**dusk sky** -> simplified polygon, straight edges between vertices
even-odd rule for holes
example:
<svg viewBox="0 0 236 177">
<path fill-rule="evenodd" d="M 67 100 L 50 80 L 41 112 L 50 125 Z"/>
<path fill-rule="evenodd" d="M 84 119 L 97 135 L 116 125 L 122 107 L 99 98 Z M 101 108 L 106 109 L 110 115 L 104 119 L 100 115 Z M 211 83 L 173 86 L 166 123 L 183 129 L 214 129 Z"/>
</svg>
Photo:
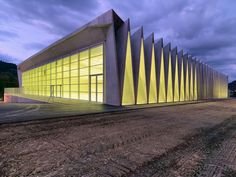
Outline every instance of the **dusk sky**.
<svg viewBox="0 0 236 177">
<path fill-rule="evenodd" d="M 144 26 L 145 37 L 154 31 L 155 39 L 163 38 L 165 44 L 171 42 L 173 49 L 176 45 L 180 51 L 181 49 L 218 70 L 228 75 L 230 81 L 236 80 L 236 0 L 137 0 L 129 0 L 125 1 L 119 0 L 22 0 L 0 0 L 0 59 L 18 64 L 29 57 L 42 49 L 88 22 L 92 20 L 99 15 L 110 9 L 114 9 L 119 16 L 124 20 L 130 17 L 132 33 L 140 26 Z"/>
</svg>

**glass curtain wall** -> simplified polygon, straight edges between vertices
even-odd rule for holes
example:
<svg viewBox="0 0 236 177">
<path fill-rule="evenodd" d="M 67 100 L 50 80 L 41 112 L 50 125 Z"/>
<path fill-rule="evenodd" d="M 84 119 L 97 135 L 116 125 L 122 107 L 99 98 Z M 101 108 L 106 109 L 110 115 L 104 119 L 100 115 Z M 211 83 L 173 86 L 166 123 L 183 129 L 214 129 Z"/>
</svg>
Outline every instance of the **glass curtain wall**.
<svg viewBox="0 0 236 177">
<path fill-rule="evenodd" d="M 98 46 L 94 47 L 66 57 L 55 61 L 50 63 L 28 71 L 22 73 L 22 85 L 24 89 L 25 94 L 37 95 L 39 96 L 58 97 L 74 99 L 88 100 L 92 101 L 103 102 L 103 44 Z"/>
</svg>

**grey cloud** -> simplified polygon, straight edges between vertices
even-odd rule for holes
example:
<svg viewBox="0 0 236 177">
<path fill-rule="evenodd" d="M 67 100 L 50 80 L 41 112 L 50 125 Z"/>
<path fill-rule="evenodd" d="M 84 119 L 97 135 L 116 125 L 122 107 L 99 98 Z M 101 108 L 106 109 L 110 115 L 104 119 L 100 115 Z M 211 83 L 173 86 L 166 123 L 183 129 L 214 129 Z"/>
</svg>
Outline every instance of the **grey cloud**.
<svg viewBox="0 0 236 177">
<path fill-rule="evenodd" d="M 62 36 L 71 32 L 80 26 L 96 17 L 99 12 L 108 10 L 109 9 L 102 9 L 101 3 L 107 8 L 113 8 L 124 20 L 130 17 L 131 23 L 131 28 L 136 29 L 143 25 L 146 37 L 153 31 L 156 39 L 163 37 L 165 43 L 171 42 L 173 47 L 178 46 L 178 50 L 182 49 L 192 55 L 211 65 L 217 69 L 223 71 L 231 77 L 236 78 L 235 74 L 231 71 L 235 63 L 236 49 L 236 16 L 232 7 L 232 2 L 229 0 L 222 1 L 218 0 L 196 0 L 192 1 L 186 0 L 138 0 L 127 1 L 113 0 L 109 1 L 89 0 L 33 0 L 29 1 L 19 0 L 0 0 L 2 6 L 0 8 L 0 25 L 4 24 L 4 19 L 8 18 L 25 23 L 36 26 L 51 33 Z M 39 50 L 45 46 L 38 43 L 30 43 L 22 46 L 28 50 Z M 11 14 L 11 16 L 7 15 L 5 14 Z"/>
<path fill-rule="evenodd" d="M 16 33 L 8 31 L 2 30 L 0 30 L 0 40 L 3 41 L 13 38 L 19 37 L 18 36 Z"/>
<path fill-rule="evenodd" d="M 216 25 L 214 30 L 216 33 L 230 35 L 234 35 L 235 37 L 236 21 L 236 17 L 232 17 L 234 18 L 227 18 L 220 21 L 218 21 L 218 23 Z"/>
<path fill-rule="evenodd" d="M 99 5 L 97 1 L 93 0 L 71 0 L 67 1 L 63 0 L 39 0 L 41 1 L 35 0 L 26 1 L 18 0 L 13 0 L 9 1 L 7 0 L 3 0 L 6 8 L 1 9 L 6 13 L 11 14 L 16 19 L 24 22 L 30 24 L 37 25 L 37 21 L 42 22 L 48 23 L 50 25 L 46 27 L 44 26 L 40 26 L 52 32 L 57 33 L 63 35 L 73 30 L 83 23 L 85 22 L 85 20 L 92 16 Z"/>
<path fill-rule="evenodd" d="M 28 50 L 34 50 L 38 51 L 41 50 L 46 47 L 45 44 L 34 42 L 32 43 L 28 43 L 24 45 L 24 48 Z"/>
</svg>

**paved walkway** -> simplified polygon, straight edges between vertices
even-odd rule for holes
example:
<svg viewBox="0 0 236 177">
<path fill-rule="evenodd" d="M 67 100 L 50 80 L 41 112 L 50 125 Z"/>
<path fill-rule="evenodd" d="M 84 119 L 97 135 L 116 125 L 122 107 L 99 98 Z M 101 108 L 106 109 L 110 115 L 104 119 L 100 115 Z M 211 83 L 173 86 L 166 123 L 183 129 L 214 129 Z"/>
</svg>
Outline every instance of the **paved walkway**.
<svg viewBox="0 0 236 177">
<path fill-rule="evenodd" d="M 104 112 L 121 109 L 122 108 L 100 104 L 84 103 L 76 105 L 77 104 L 26 104 L 18 103 L 6 104 L 0 103 L 0 123 L 20 122 L 51 118 L 62 117 L 68 117 L 78 115 L 96 113 L 100 112 Z"/>
<path fill-rule="evenodd" d="M 7 123 L 23 122 L 39 120 L 43 119 L 71 117 L 81 115 L 93 114 L 111 112 L 126 111 L 136 109 L 141 109 L 153 107 L 168 106 L 175 105 L 200 103 L 200 101 L 190 102 L 180 102 L 172 103 L 156 104 L 136 105 L 123 107 L 119 106 L 112 106 L 101 104 L 89 102 L 81 102 L 76 104 L 74 103 L 71 104 L 67 103 L 55 103 L 51 104 L 47 103 L 37 104 L 10 103 L 6 103 L 0 102 L 0 124 Z"/>
</svg>

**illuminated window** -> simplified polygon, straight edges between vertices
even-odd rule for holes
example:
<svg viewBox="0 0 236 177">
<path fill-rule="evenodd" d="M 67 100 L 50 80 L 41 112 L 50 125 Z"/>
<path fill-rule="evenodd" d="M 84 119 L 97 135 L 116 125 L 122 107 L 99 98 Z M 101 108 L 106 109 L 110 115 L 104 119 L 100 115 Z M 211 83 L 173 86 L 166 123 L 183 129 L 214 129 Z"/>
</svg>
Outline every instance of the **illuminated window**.
<svg viewBox="0 0 236 177">
<path fill-rule="evenodd" d="M 76 99 L 87 100 L 91 100 L 99 102 L 103 102 L 103 44 L 98 46 L 94 47 L 66 57 L 45 65 L 39 67 L 22 73 L 22 85 L 24 88 L 24 93 L 29 94 L 47 96 L 54 95 L 52 96 L 58 97 Z M 95 87 L 90 84 L 90 77 L 96 77 Z M 97 88 L 91 92 L 90 87 Z"/>
<path fill-rule="evenodd" d="M 146 80 L 145 63 L 144 54 L 143 39 L 141 41 L 141 50 L 140 59 L 139 70 L 138 83 L 137 100 L 137 104 L 146 104 L 147 102 L 147 97 L 146 84 Z"/>
<path fill-rule="evenodd" d="M 185 101 L 189 101 L 189 72 L 188 65 L 188 61 L 186 61 L 186 73 L 185 88 Z"/>
<path fill-rule="evenodd" d="M 167 90 L 167 102 L 173 102 L 173 88 L 172 73 L 172 66 L 170 54 L 169 52 L 168 61 L 169 59 L 168 66 L 168 79 L 167 83 L 168 81 Z"/>
<path fill-rule="evenodd" d="M 149 94 L 149 101 L 147 102 L 152 103 L 157 103 L 157 89 L 156 74 L 156 66 L 155 59 L 154 44 L 152 44 L 152 53 L 151 64 L 150 79 Z"/>
<path fill-rule="evenodd" d="M 181 76 L 180 81 L 180 101 L 184 101 L 185 99 L 185 94 L 184 79 L 184 73 L 183 64 L 183 60 L 181 57 L 181 69 L 180 73 L 181 71 L 180 78 Z"/>
<path fill-rule="evenodd" d="M 174 78 L 175 76 L 174 91 L 174 102 L 178 102 L 179 100 L 179 72 L 178 63 L 177 54 L 175 57 L 175 73 Z"/>
<path fill-rule="evenodd" d="M 189 63 L 190 67 L 190 92 L 189 99 L 192 100 L 193 100 L 193 92 L 194 94 L 193 89 L 194 91 L 193 84 L 193 66 L 192 62 Z"/>
<path fill-rule="evenodd" d="M 133 73 L 132 61 L 131 52 L 130 34 L 128 31 L 128 36 L 126 50 L 126 54 L 124 70 L 125 70 L 124 73 L 123 90 L 122 99 L 122 105 L 130 105 L 135 104 L 134 96 Z"/>
<path fill-rule="evenodd" d="M 195 64 L 194 70 L 195 74 L 194 75 L 194 100 L 197 100 L 198 97 L 197 92 L 197 71 L 196 66 Z"/>
<path fill-rule="evenodd" d="M 166 102 L 166 92 L 165 83 L 165 79 L 164 64 L 164 59 L 163 52 L 163 48 L 161 48 L 160 68 L 159 88 L 157 89 L 159 89 L 158 102 L 161 103 Z"/>
</svg>

